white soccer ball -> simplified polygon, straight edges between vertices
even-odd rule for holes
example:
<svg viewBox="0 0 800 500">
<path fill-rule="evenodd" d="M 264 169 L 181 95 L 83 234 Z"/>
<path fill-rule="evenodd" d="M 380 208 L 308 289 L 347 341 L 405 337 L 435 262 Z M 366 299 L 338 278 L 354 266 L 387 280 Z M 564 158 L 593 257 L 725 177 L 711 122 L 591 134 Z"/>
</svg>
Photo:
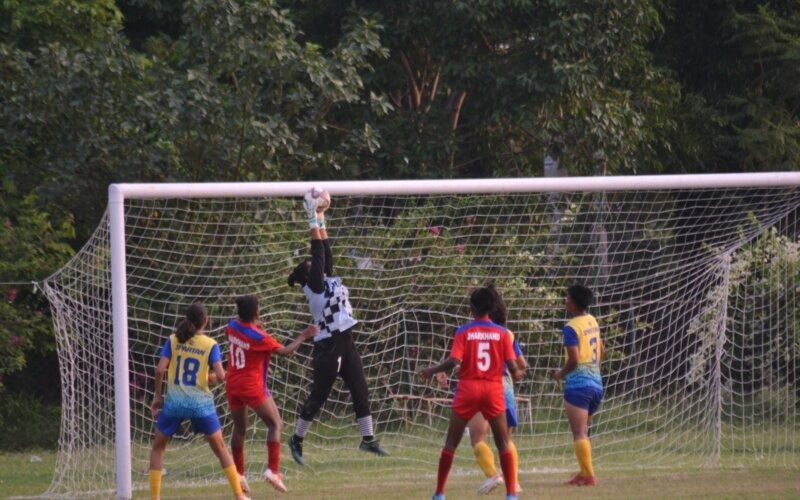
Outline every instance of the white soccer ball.
<svg viewBox="0 0 800 500">
<path fill-rule="evenodd" d="M 310 192 L 312 198 L 315 201 L 316 211 L 321 211 L 327 209 L 330 205 L 331 200 L 330 195 L 327 191 L 323 189 L 318 187 L 313 187 Z"/>
</svg>

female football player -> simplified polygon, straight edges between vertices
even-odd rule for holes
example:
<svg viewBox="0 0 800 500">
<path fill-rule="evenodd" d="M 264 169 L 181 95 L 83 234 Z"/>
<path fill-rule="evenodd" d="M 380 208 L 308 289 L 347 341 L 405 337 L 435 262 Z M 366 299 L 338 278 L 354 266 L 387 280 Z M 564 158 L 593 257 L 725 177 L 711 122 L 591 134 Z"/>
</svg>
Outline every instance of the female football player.
<svg viewBox="0 0 800 500">
<path fill-rule="evenodd" d="M 150 457 L 149 470 L 150 495 L 152 499 L 160 499 L 164 452 L 169 441 L 184 420 L 189 419 L 195 432 L 202 432 L 220 463 L 236 498 L 240 500 L 250 500 L 243 494 L 238 473 L 225 446 L 213 396 L 208 386 L 210 366 L 217 381 L 223 381 L 225 377 L 219 346 L 212 338 L 205 335 L 204 330 L 208 322 L 208 314 L 204 305 L 198 302 L 189 306 L 185 316 L 178 325 L 175 332 L 165 342 L 160 352 L 160 359 L 156 369 L 154 400 L 150 406 L 157 424 Z M 161 392 L 167 375 L 166 396 Z"/>
<path fill-rule="evenodd" d="M 477 413 L 468 423 L 469 435 L 476 461 L 487 478 L 478 489 L 478 494 L 488 494 L 495 488 L 503 483 L 502 475 L 498 473 L 494 463 L 494 455 L 486 441 L 489 429 L 489 423 L 481 413 Z M 506 369 L 503 377 L 504 391 L 506 406 L 506 417 L 510 438 L 513 428 L 518 427 L 518 420 L 513 379 Z M 500 300 L 496 307 L 489 315 L 491 320 L 495 323 L 505 327 L 507 320 L 508 312 L 505 302 Z M 514 350 L 517 357 L 515 361 L 519 370 L 527 370 L 527 363 L 517 338 L 511 332 Z M 513 440 L 509 440 L 509 448 L 514 459 L 515 469 L 518 469 L 518 454 Z M 517 493 L 522 492 L 519 481 L 513 491 Z"/>
<path fill-rule="evenodd" d="M 306 297 L 313 320 L 319 330 L 314 338 L 312 387 L 308 397 L 300 409 L 294 432 L 288 443 L 293 458 L 299 465 L 304 465 L 303 441 L 313 420 L 328 397 L 336 379 L 340 376 L 350 392 L 359 431 L 362 438 L 358 449 L 381 456 L 389 455 L 374 438 L 373 421 L 370 409 L 368 388 L 360 355 L 354 342 L 353 329 L 357 322 L 353 315 L 348 289 L 343 283 L 341 278 L 333 275 L 333 258 L 326 227 L 324 211 L 329 207 L 329 197 L 317 196 L 321 191 L 315 188 L 304 195 L 304 206 L 309 222 L 312 257 L 301 262 L 288 277 L 289 286 L 299 285 Z"/>
<path fill-rule="evenodd" d="M 511 335 L 506 328 L 491 321 L 489 315 L 501 299 L 494 287 L 481 287 L 470 294 L 470 308 L 474 319 L 457 329 L 449 357 L 440 363 L 420 370 L 419 377 L 426 379 L 437 373 L 458 367 L 458 388 L 454 398 L 445 443 L 439 458 L 436 489 L 432 500 L 443 500 L 445 487 L 455 454 L 468 422 L 479 411 L 489 423 L 499 455 L 507 492 L 507 499 L 516 499 L 516 470 L 511 449 L 505 412 L 505 399 L 503 383 L 503 375 L 505 366 L 514 380 L 519 381 L 524 377 L 525 371 L 518 368 Z"/>
<path fill-rule="evenodd" d="M 562 330 L 563 342 L 566 353 L 566 361 L 562 369 L 552 371 L 551 377 L 558 382 L 564 381 L 563 390 L 565 411 L 573 436 L 573 447 L 581 470 L 565 484 L 580 486 L 595 486 L 597 482 L 593 468 L 590 442 L 588 433 L 589 423 L 592 416 L 599 408 L 603 395 L 603 386 L 600 368 L 604 353 L 604 348 L 597 319 L 587 312 L 593 298 L 591 290 L 584 286 L 575 284 L 569 287 L 566 295 L 565 308 L 571 318 Z"/>
<path fill-rule="evenodd" d="M 262 329 L 259 320 L 259 306 L 257 296 L 247 295 L 236 299 L 238 317 L 229 321 L 225 331 L 229 346 L 228 373 L 226 383 L 226 394 L 233 422 L 233 431 L 231 437 L 231 448 L 234 462 L 241 479 L 243 490 L 249 492 L 244 467 L 244 447 L 248 416 L 248 407 L 252 408 L 266 425 L 268 430 L 266 440 L 268 465 L 261 477 L 280 492 L 287 492 L 282 475 L 279 471 L 280 461 L 280 440 L 283 423 L 277 407 L 267 386 L 267 379 L 271 354 L 286 356 L 292 355 L 302 343 L 314 336 L 318 331 L 317 326 L 310 326 L 288 345 L 284 346 Z"/>
</svg>

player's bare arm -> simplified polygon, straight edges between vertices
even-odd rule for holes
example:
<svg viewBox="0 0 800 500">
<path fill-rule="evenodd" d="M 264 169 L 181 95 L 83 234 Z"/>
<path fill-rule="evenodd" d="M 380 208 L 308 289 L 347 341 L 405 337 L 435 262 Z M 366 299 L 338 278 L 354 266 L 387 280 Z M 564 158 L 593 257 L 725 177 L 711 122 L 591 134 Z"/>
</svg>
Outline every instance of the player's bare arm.
<svg viewBox="0 0 800 500">
<path fill-rule="evenodd" d="M 282 348 L 276 351 L 276 354 L 287 357 L 292 355 L 305 341 L 313 337 L 319 333 L 319 328 L 315 325 L 310 325 L 300 333 L 296 339 Z"/>
<path fill-rule="evenodd" d="M 165 357 L 161 357 L 157 366 L 155 373 L 155 377 L 154 381 L 155 385 L 154 390 L 154 397 L 151 408 L 154 418 L 158 418 L 164 403 L 163 383 L 169 364 L 170 358 Z"/>
<path fill-rule="evenodd" d="M 438 372 L 449 371 L 460 366 L 461 361 L 455 358 L 450 357 L 440 363 L 423 369 L 418 372 L 418 375 L 423 379 L 428 379 Z"/>
<path fill-rule="evenodd" d="M 519 357 L 514 360 L 506 360 L 506 366 L 508 371 L 514 381 L 520 381 L 525 377 L 526 373 L 526 369 L 520 366 L 517 361 Z"/>
<path fill-rule="evenodd" d="M 524 355 L 518 355 L 515 361 L 516 366 L 521 370 L 527 370 L 528 366 L 527 360 L 526 359 Z"/>
<path fill-rule="evenodd" d="M 562 381 L 566 375 L 577 367 L 578 363 L 578 346 L 568 346 L 567 349 L 567 360 L 564 366 L 559 370 L 554 370 L 551 375 L 552 378 L 558 382 Z"/>
<path fill-rule="evenodd" d="M 226 373 L 223 367 L 222 362 L 215 362 L 212 366 L 213 373 L 216 377 L 216 383 L 224 382 L 226 378 Z"/>
</svg>

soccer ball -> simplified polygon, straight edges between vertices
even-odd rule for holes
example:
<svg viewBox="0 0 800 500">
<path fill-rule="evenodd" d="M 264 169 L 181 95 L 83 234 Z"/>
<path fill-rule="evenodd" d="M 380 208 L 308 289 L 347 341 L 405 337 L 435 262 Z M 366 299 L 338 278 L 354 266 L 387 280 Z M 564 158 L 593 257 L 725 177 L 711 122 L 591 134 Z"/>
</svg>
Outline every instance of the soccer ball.
<svg viewBox="0 0 800 500">
<path fill-rule="evenodd" d="M 318 187 L 313 187 L 309 193 L 311 198 L 314 202 L 317 212 L 323 211 L 329 207 L 331 200 L 330 195 L 327 191 L 323 189 Z"/>
</svg>

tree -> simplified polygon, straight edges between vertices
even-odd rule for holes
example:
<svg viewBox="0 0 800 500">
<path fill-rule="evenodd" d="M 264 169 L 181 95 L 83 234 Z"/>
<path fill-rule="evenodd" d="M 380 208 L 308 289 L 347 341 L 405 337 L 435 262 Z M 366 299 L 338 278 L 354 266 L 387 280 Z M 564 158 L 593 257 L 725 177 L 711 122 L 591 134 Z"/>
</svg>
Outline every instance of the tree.
<svg viewBox="0 0 800 500">
<path fill-rule="evenodd" d="M 7 166 L 6 174 L 25 193 L 36 190 L 42 202 L 51 204 L 61 215 L 74 214 L 81 241 L 86 239 L 100 219 L 107 200 L 106 187 L 115 182 L 274 180 L 302 177 L 333 178 L 357 151 L 377 148 L 377 140 L 369 123 L 343 124 L 330 121 L 331 112 L 346 106 L 386 107 L 379 98 L 364 94 L 361 73 L 371 69 L 367 58 L 383 56 L 374 24 L 362 19 L 346 27 L 339 44 L 327 51 L 312 43 L 302 43 L 288 12 L 265 0 L 237 3 L 195 0 L 184 4 L 184 16 L 177 40 L 160 34 L 138 41 L 144 52 L 133 51 L 124 35 L 119 18 L 96 16 L 84 39 L 77 30 L 64 29 L 70 36 L 47 37 L 46 30 L 33 26 L 29 37 L 10 29 L 3 31 L 0 92 L 5 104 L 0 111 L 0 124 L 5 140 L 0 146 L 0 162 Z M 30 18 L 23 4 L 10 3 L 7 8 L 11 17 Z M 99 8 L 107 4 L 99 1 L 81 3 Z"/>
<path fill-rule="evenodd" d="M 362 74 L 371 70 L 369 58 L 383 58 L 375 23 L 361 18 L 346 26 L 336 44 L 326 49 L 314 43 L 303 43 L 288 10 L 280 10 L 270 1 L 243 2 L 236 8 L 226 3 L 196 0 L 187 4 L 183 20 L 185 31 L 177 41 L 153 39 L 150 50 L 158 59 L 149 73 L 153 83 L 140 99 L 152 109 L 160 111 L 157 122 L 150 123 L 177 161 L 172 176 L 184 180 L 276 180 L 302 177 L 329 178 L 337 176 L 356 151 L 374 149 L 377 143 L 369 123 L 337 123 L 331 120 L 334 111 L 352 106 L 386 108 L 380 99 L 364 93 Z"/>
<path fill-rule="evenodd" d="M 388 95 L 394 111 L 378 124 L 384 147 L 360 159 L 357 177 L 475 177 L 540 175 L 545 152 L 558 156 L 573 174 L 627 173 L 659 168 L 659 152 L 668 149 L 668 132 L 676 127 L 670 115 L 680 93 L 674 81 L 653 65 L 647 46 L 660 29 L 659 17 L 651 2 L 632 2 L 625 0 L 607 2 L 551 0 L 356 2 L 345 8 L 340 1 L 305 1 L 297 14 L 305 35 L 324 46 L 336 39 L 343 23 L 358 16 L 376 19 L 384 28 L 383 42 L 389 50 L 390 59 L 375 62 L 375 72 L 365 77 L 366 89 L 378 95 Z"/>
<path fill-rule="evenodd" d="M 4 104 L 0 110 L 0 125 L 4 138 L 0 145 L 0 164 L 4 165 L 3 178 L 16 186 L 15 192 L 23 196 L 35 192 L 40 204 L 48 205 L 48 212 L 57 218 L 73 217 L 83 240 L 92 232 L 105 206 L 107 184 L 126 175 L 147 179 L 153 179 L 150 169 L 157 168 L 146 154 L 148 149 L 137 132 L 136 124 L 140 121 L 128 104 L 136 102 L 137 85 L 143 78 L 143 63 L 132 54 L 119 34 L 121 18 L 113 3 L 105 0 L 74 1 L 65 6 L 62 2 L 6 2 L 4 6 L 11 21 L 2 31 L 0 69 L 4 76 L 0 84 L 0 96 Z M 124 164 L 121 159 L 132 160 Z"/>
<path fill-rule="evenodd" d="M 34 351 L 44 353 L 55 349 L 49 308 L 43 293 L 38 293 L 29 284 L 46 277 L 59 269 L 74 252 L 69 244 L 75 235 L 71 219 L 64 219 L 54 225 L 47 214 L 38 210 L 36 195 L 30 195 L 20 198 L 16 197 L 15 186 L 9 182 L 3 184 L 3 195 L 0 199 L 0 216 L 2 220 L 0 227 L 0 282 L 13 284 L 3 286 L 3 296 L 0 302 L 0 391 L 2 391 L 4 376 L 25 368 L 26 352 Z"/>
<path fill-rule="evenodd" d="M 121 28 L 122 15 L 113 0 L 4 0 L 0 6 L 0 41 L 21 50 L 33 52 L 48 44 L 57 44 L 65 46 L 86 46 L 94 41 L 105 37 L 107 28 Z"/>
<path fill-rule="evenodd" d="M 667 20 L 664 35 L 653 47 L 659 61 L 673 69 L 684 92 L 682 120 L 686 131 L 685 140 L 675 150 L 676 160 L 674 168 L 689 171 L 751 171 L 796 170 L 800 164 L 800 96 L 797 91 L 797 82 L 800 76 L 800 5 L 793 1 L 719 0 L 712 2 L 675 1 L 663 2 L 662 16 Z"/>
</svg>

